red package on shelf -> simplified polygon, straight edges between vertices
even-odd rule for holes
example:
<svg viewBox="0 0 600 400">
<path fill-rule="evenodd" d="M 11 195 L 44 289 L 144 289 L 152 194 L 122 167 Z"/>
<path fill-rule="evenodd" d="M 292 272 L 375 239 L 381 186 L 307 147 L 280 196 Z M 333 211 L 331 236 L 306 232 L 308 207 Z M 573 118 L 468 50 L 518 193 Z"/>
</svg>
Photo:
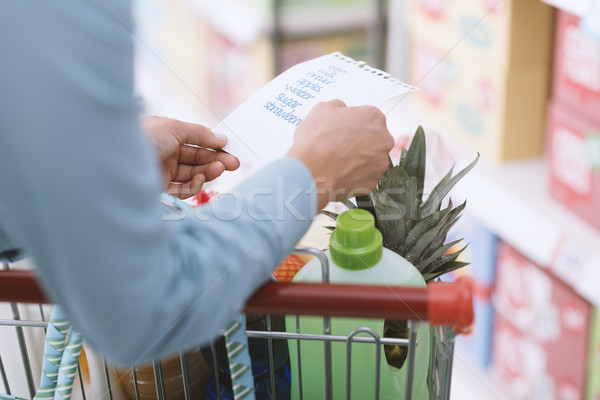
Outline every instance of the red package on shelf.
<svg viewBox="0 0 600 400">
<path fill-rule="evenodd" d="M 600 40 L 588 34 L 579 27 L 580 18 L 563 11 L 559 11 L 557 19 L 553 84 L 553 97 L 564 103 L 568 104 L 600 123 L 600 116 L 598 112 L 600 108 Z"/>
<path fill-rule="evenodd" d="M 547 133 L 549 155 L 548 159 L 550 182 L 550 195 L 556 199 L 596 228 L 600 230 L 600 119 L 595 121 L 578 112 L 562 102 L 554 102 L 549 106 Z"/>
<path fill-rule="evenodd" d="M 590 314 L 590 305 L 560 281 L 546 273 L 505 243 L 501 243 L 498 248 L 497 267 L 497 281 L 494 293 L 494 301 L 497 311 L 495 320 L 492 353 L 492 365 L 515 399 L 579 400 L 584 398 L 585 392 Z"/>
</svg>

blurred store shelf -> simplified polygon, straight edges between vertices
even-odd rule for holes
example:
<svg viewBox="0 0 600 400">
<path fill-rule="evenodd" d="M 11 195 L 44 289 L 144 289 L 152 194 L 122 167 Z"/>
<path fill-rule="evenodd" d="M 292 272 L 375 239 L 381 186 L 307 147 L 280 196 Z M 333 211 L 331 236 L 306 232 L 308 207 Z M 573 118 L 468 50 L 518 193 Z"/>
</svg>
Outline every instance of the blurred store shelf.
<svg viewBox="0 0 600 400">
<path fill-rule="evenodd" d="M 224 0 L 220 2 L 214 2 L 202 0 L 185 0 L 194 11 L 203 19 L 232 40 L 237 42 L 250 43 L 262 34 L 272 34 L 275 25 L 279 24 L 282 34 L 288 39 L 323 36 L 362 29 L 369 24 L 374 22 L 376 17 L 376 11 L 373 0 L 352 0 L 345 3 L 335 2 L 304 2 L 280 1 L 279 8 L 280 21 L 274 21 L 278 17 L 274 13 L 276 8 L 274 4 L 269 1 L 256 1 L 248 2 L 237 0 Z M 232 13 L 232 8 L 238 12 Z"/>
<path fill-rule="evenodd" d="M 474 364 L 468 358 L 464 358 L 460 353 L 455 353 L 455 357 L 453 365 L 450 400 L 463 400 L 467 399 L 488 400 L 510 400 L 511 398 L 506 392 L 499 380 L 490 370 L 483 370 L 479 367 L 473 367 Z"/>
<path fill-rule="evenodd" d="M 323 35 L 327 35 L 363 29 L 374 21 L 376 17 L 376 12 L 371 2 L 345 5 L 343 8 L 339 6 L 331 5 L 325 7 L 318 5 L 302 7 L 290 7 L 282 9 L 281 20 L 281 29 L 283 34 L 289 39 L 304 37 L 311 37 Z M 339 17 L 342 13 L 343 17 Z"/>
<path fill-rule="evenodd" d="M 537 159 L 492 165 L 483 162 L 457 186 L 458 193 L 468 197 L 470 211 L 504 240 L 536 264 L 544 268 L 561 279 L 592 304 L 600 305 L 600 296 L 595 283 L 600 281 L 600 233 L 550 197 L 548 193 L 548 175 L 544 159 Z"/>
<path fill-rule="evenodd" d="M 468 199 L 466 211 L 502 239 L 533 262 L 571 286 L 577 293 L 594 305 L 600 306 L 600 293 L 596 286 L 600 279 L 600 232 L 551 197 L 549 193 L 549 174 L 545 159 L 541 157 L 519 161 L 491 162 L 483 156 L 478 165 L 458 183 L 452 194 L 455 203 Z M 475 151 L 461 144 L 441 127 L 414 111 L 409 98 L 398 104 L 388 116 L 388 126 L 395 135 L 406 135 L 414 131 L 419 124 L 424 126 L 429 141 L 441 137 L 446 148 L 433 160 L 439 165 L 430 167 L 443 174 L 452 163 L 456 164 L 455 172 L 459 170 L 471 161 L 475 155 Z"/>
<path fill-rule="evenodd" d="M 546 3 L 580 17 L 584 16 L 592 7 L 595 0 L 542 0 Z"/>
<path fill-rule="evenodd" d="M 154 68 L 148 63 L 142 61 L 139 55 L 136 67 L 136 90 L 137 94 L 143 101 L 143 115 L 149 115 L 166 116 L 185 121 L 203 124 L 207 125 L 211 125 L 217 118 L 206 105 L 204 100 L 191 89 L 185 85 L 185 82 L 181 81 L 170 71 L 166 67 L 162 68 Z"/>
</svg>

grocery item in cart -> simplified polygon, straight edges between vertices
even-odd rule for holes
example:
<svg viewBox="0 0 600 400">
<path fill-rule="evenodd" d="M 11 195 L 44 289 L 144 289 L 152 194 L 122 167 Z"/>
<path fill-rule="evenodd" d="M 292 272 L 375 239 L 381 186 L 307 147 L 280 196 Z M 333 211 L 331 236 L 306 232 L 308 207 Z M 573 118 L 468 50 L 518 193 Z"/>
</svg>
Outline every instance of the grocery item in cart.
<svg viewBox="0 0 600 400">
<path fill-rule="evenodd" d="M 59 307 L 54 307 L 47 329 L 40 383 L 34 399 L 44 399 L 48 398 L 61 399 L 70 399 L 72 393 L 74 381 L 78 365 L 82 347 L 82 340 L 80 336 L 71 326 L 63 310 Z M 5 400 L 22 400 L 21 398 L 10 395 L 6 395 L 0 394 L 0 399 Z M 4 368 L 2 376 L 5 388 L 9 388 L 4 373 Z"/>
<path fill-rule="evenodd" d="M 290 255 L 286 257 L 273 273 L 273 275 L 277 281 L 292 281 L 293 278 L 302 267 L 309 261 L 311 257 L 303 255 L 290 254 Z"/>
<path fill-rule="evenodd" d="M 367 196 L 358 196 L 355 203 L 345 202 L 351 208 L 359 208 L 369 211 L 375 218 L 375 224 L 382 234 L 384 247 L 394 251 L 414 265 L 421 273 L 426 282 L 433 280 L 443 275 L 469 264 L 457 260 L 464 248 L 454 251 L 450 250 L 461 241 L 461 239 L 446 243 L 447 234 L 459 219 L 466 205 L 466 201 L 455 208 L 450 198 L 445 205 L 444 200 L 453 188 L 478 162 L 479 155 L 467 166 L 453 176 L 453 168 L 426 194 L 425 189 L 426 161 L 426 140 L 423 128 L 419 125 L 408 149 L 403 149 L 398 165 L 393 165 L 391 158 L 388 169 L 378 183 L 377 189 Z M 334 219 L 338 214 L 322 211 Z"/>
<path fill-rule="evenodd" d="M 425 281 L 417 269 L 407 261 L 392 251 L 384 248 L 381 233 L 376 229 L 373 216 L 365 210 L 355 209 L 341 214 L 337 220 L 337 227 L 330 239 L 330 251 L 326 252 L 330 265 L 330 282 L 335 283 L 357 283 L 361 284 L 409 286 L 425 286 Z M 389 365 L 383 355 L 383 345 L 378 350 L 374 344 L 355 343 L 351 345 L 351 361 L 346 357 L 346 343 L 332 343 L 332 357 L 333 399 L 341 399 L 346 397 L 346 369 L 351 368 L 351 390 L 353 398 L 367 399 L 372 398 L 378 385 L 382 399 L 399 399 L 404 397 L 406 378 L 405 368 L 398 369 Z M 292 399 L 300 399 L 299 374 L 302 378 L 302 392 L 304 398 L 315 399 L 325 398 L 325 373 L 323 344 L 316 342 L 303 342 L 299 355 L 294 341 L 289 341 L 290 361 L 292 372 Z M 429 360 L 429 327 L 422 324 L 417 333 L 416 367 L 413 383 L 414 398 L 428 398 L 427 375 Z M 368 328 L 383 338 L 384 319 L 331 318 L 331 331 L 333 335 L 347 336 L 359 328 Z M 294 282 L 321 282 L 321 264 L 316 260 L 312 260 L 294 278 Z M 322 334 L 324 325 L 322 317 L 302 316 L 298 320 L 300 333 Z M 286 321 L 287 332 L 297 332 L 296 316 L 287 316 Z M 376 383 L 377 349 L 379 353 L 380 379 Z M 300 371 L 297 364 L 299 356 L 301 360 Z"/>
<path fill-rule="evenodd" d="M 426 194 L 425 190 L 426 162 L 426 142 L 424 130 L 419 125 L 408 149 L 402 149 L 398 165 L 393 165 L 391 158 L 389 168 L 379 182 L 376 190 L 367 196 L 356 197 L 356 205 L 346 202 L 349 207 L 357 207 L 369 211 L 375 218 L 376 226 L 382 233 L 384 246 L 402 256 L 418 269 L 426 281 L 434 280 L 442 275 L 468 265 L 457 259 L 464 249 L 452 250 L 461 240 L 456 240 L 446 243 L 448 232 L 460 218 L 467 202 L 454 207 L 450 198 L 443 209 L 442 203 L 455 184 L 476 165 L 479 156 L 467 166 L 453 176 L 453 168 Z M 401 368 L 407 356 L 406 348 L 396 345 L 386 345 L 385 354 L 389 364 Z M 406 321 L 389 320 L 385 321 L 384 330 L 386 337 L 406 338 L 408 329 Z M 338 216 L 334 213 L 326 213 L 334 219 Z"/>
<path fill-rule="evenodd" d="M 187 362 L 187 366 L 182 369 L 181 356 L 178 354 L 160 360 L 162 371 L 164 390 L 168 399 L 173 400 L 182 400 L 186 399 L 185 395 L 183 377 L 183 371 L 187 369 L 190 379 L 190 388 L 192 395 L 196 398 L 202 399 L 206 398 L 206 385 L 210 372 L 210 368 L 204 360 L 199 347 L 186 352 Z M 132 368 L 126 370 L 120 369 L 115 370 L 116 380 L 127 400 L 154 400 L 158 398 L 155 382 L 154 365 L 151 363 L 135 367 L 135 378 Z"/>
<path fill-rule="evenodd" d="M 432 325 L 431 334 L 432 340 L 429 377 L 430 400 L 449 400 L 450 376 L 452 368 L 453 335 L 446 335 L 453 325 L 461 331 L 473 324 L 472 298 L 474 289 L 467 278 L 461 277 L 454 283 L 432 283 L 426 287 L 386 287 L 380 285 L 348 284 L 324 285 L 320 283 L 269 283 L 257 291 L 244 307 L 244 312 L 248 314 L 341 316 L 357 318 L 389 318 L 395 320 L 427 321 Z M 43 303 L 48 301 L 36 283 L 35 273 L 28 271 L 0 271 L 0 302 L 19 303 Z M 88 351 L 87 360 L 90 366 L 88 380 L 83 376 L 84 384 L 74 386 L 73 399 L 79 399 L 82 393 L 75 392 L 80 387 L 88 399 L 105 398 L 122 399 L 122 395 L 114 392 L 119 387 L 100 356 Z M 248 337 L 271 340 L 275 343 L 285 340 L 303 343 L 317 341 L 326 348 L 334 342 L 347 340 L 347 336 L 325 335 L 302 335 L 294 333 L 282 332 L 272 323 L 267 331 L 248 331 Z M 406 396 L 398 398 L 417 399 L 412 389 L 415 355 L 417 346 L 417 329 L 411 329 L 409 340 L 389 338 L 381 339 L 386 343 L 408 347 Z M 10 396 L 15 371 L 18 377 L 24 370 L 17 365 L 4 363 L 4 369 L 1 360 L 5 353 L 0 353 L 0 374 L 3 378 L 5 390 Z M 1 319 L 0 324 L 12 329 L 27 325 L 39 329 L 47 326 L 43 321 L 23 320 L 15 317 L 14 321 Z M 159 362 L 155 362 L 155 385 L 160 398 L 172 398 L 165 395 L 165 383 Z M 314 256 L 320 260 L 325 270 L 328 265 L 327 257 L 321 252 L 313 249 L 299 248 L 295 251 Z M 197 392 L 190 392 L 184 377 L 185 398 L 196 398 Z M 31 354 L 26 346 L 19 346 L 23 359 Z M 324 362 L 331 366 L 332 357 L 330 351 Z M 375 338 L 359 338 L 361 342 L 375 342 Z M 354 385 L 349 391 L 357 399 Z M 378 398 L 370 395 L 362 398 L 373 399 Z M 32 397 L 35 392 L 32 387 L 30 391 Z M 332 380 L 327 379 L 329 389 Z"/>
<path fill-rule="evenodd" d="M 273 398 L 271 381 L 271 360 L 273 363 L 273 372 L 277 399 L 284 400 L 289 399 L 290 393 L 290 377 L 288 348 L 285 340 L 272 340 L 272 360 L 269 359 L 269 347 L 268 340 L 263 338 L 248 338 L 248 349 L 252 362 L 251 366 L 254 379 L 254 390 L 256 398 L 260 400 L 269 400 Z M 209 365 L 216 365 L 216 369 L 209 378 L 206 390 L 208 400 L 233 400 L 232 380 L 229 366 L 226 342 L 225 337 L 221 336 L 214 341 L 212 346 L 203 348 L 202 352 Z M 249 314 L 246 318 L 247 329 L 257 331 L 268 331 L 268 317 L 264 315 Z M 284 322 L 282 317 L 271 317 L 270 321 L 271 329 L 278 331 L 284 331 Z"/>
</svg>

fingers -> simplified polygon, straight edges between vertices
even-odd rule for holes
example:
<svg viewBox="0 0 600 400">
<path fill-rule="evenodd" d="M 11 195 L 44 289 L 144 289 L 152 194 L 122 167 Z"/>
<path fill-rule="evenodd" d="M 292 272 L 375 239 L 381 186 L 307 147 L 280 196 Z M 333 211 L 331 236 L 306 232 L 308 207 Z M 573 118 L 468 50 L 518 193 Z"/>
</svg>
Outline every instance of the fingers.
<svg viewBox="0 0 600 400">
<path fill-rule="evenodd" d="M 225 171 L 225 167 L 220 161 L 216 161 L 209 164 L 199 166 L 179 165 L 178 169 L 173 177 L 171 177 L 171 181 L 177 183 L 186 183 L 194 179 L 195 176 L 199 175 L 203 175 L 206 182 L 213 180 L 221 175 Z"/>
<path fill-rule="evenodd" d="M 388 154 L 394 144 L 393 138 L 388 130 L 385 116 L 378 108 L 370 106 L 347 107 L 344 103 L 338 100 L 317 104 L 299 126 L 294 137 L 294 143 L 287 155 L 301 160 L 307 167 L 313 176 L 320 179 L 317 186 L 321 193 L 329 193 L 340 200 L 351 194 L 368 193 L 375 189 L 378 181 L 388 167 Z M 319 207 L 323 206 L 331 196 L 319 195 Z"/>
<path fill-rule="evenodd" d="M 225 166 L 221 162 L 217 161 L 206 165 L 193 167 L 186 165 L 181 165 L 176 175 L 171 178 L 172 180 L 167 187 L 167 193 L 179 198 L 186 198 L 197 194 L 201 191 L 203 184 L 216 178 L 222 174 L 225 170 Z"/>
<path fill-rule="evenodd" d="M 350 111 L 366 121 L 366 130 L 362 133 L 358 134 L 360 135 L 357 142 L 363 139 L 380 143 L 383 157 L 385 157 L 387 169 L 387 154 L 393 148 L 395 141 L 387 128 L 386 117 L 382 111 L 376 107 L 372 106 L 361 106 L 357 107 L 351 107 Z"/>
<path fill-rule="evenodd" d="M 197 175 L 202 175 L 205 182 L 211 181 L 221 176 L 225 169 L 224 165 L 221 162 L 217 161 L 216 162 L 201 166 L 180 165 L 174 176 L 170 177 L 170 183 L 181 184 L 191 182 Z"/>
<path fill-rule="evenodd" d="M 236 170 L 240 165 L 239 159 L 227 153 L 220 151 L 213 151 L 201 148 L 190 146 L 181 146 L 179 158 L 179 163 L 194 166 L 209 164 L 218 161 L 224 165 L 226 170 L 231 171 Z"/>
<path fill-rule="evenodd" d="M 171 183 L 167 188 L 167 192 L 173 196 L 178 198 L 183 199 L 196 195 L 200 192 L 205 181 L 204 175 L 196 175 L 191 181 L 184 183 Z"/>
<path fill-rule="evenodd" d="M 221 149 L 227 142 L 226 136 L 214 133 L 208 128 L 203 125 L 180 121 L 177 121 L 173 128 L 177 130 L 177 134 L 180 139 L 180 144 L 190 144 L 212 149 Z"/>
<path fill-rule="evenodd" d="M 232 171 L 239 167 L 239 160 L 236 158 L 226 153 L 187 146 L 182 146 L 182 152 L 179 159 L 193 164 L 179 162 L 173 158 L 166 161 L 172 161 L 170 166 L 165 165 L 162 167 L 170 173 L 165 174 L 165 186 L 170 194 L 177 195 L 182 198 L 196 194 L 200 191 L 203 183 L 214 180 L 227 170 Z"/>
<path fill-rule="evenodd" d="M 339 112 L 344 112 L 341 110 L 348 108 L 344 101 L 337 99 L 319 103 L 314 106 L 307 117 L 310 121 L 310 115 L 314 119 L 331 118 L 335 118 L 335 116 L 339 116 Z"/>
<path fill-rule="evenodd" d="M 221 162 L 218 161 L 204 166 L 204 174 L 206 178 L 207 182 L 217 178 L 218 177 L 225 171 L 225 167 L 224 166 Z"/>
<path fill-rule="evenodd" d="M 346 107 L 346 103 L 343 101 L 339 99 L 336 99 L 321 103 L 323 104 L 341 108 L 344 107 Z"/>
</svg>

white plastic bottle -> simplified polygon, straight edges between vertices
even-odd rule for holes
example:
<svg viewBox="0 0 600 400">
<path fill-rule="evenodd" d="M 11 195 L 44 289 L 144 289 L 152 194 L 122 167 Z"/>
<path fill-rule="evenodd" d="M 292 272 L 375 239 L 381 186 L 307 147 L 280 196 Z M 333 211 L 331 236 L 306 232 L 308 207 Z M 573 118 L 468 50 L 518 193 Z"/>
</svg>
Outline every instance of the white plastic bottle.
<svg viewBox="0 0 600 400">
<path fill-rule="evenodd" d="M 337 283 L 391 286 L 413 286 L 424 287 L 425 283 L 421 274 L 414 266 L 397 254 L 383 247 L 381 233 L 375 228 L 373 216 L 365 210 L 355 209 L 341 214 L 337 220 L 337 226 L 330 239 L 330 250 L 326 252 L 330 265 L 330 283 Z M 302 340 L 301 346 L 302 390 L 304 399 L 316 400 L 325 398 L 324 342 Z M 353 343 L 352 351 L 351 399 L 374 399 L 375 387 L 375 344 Z M 429 326 L 423 323 L 418 330 L 415 370 L 413 385 L 413 399 L 428 399 L 427 379 L 430 345 Z M 381 372 L 379 383 L 381 399 L 403 399 L 405 391 L 406 365 L 399 369 L 389 366 L 382 345 L 380 362 Z M 346 342 L 333 342 L 332 347 L 332 365 L 333 399 L 346 399 Z M 331 335 L 347 335 L 357 328 L 368 327 L 383 338 L 384 319 L 331 318 Z M 293 281 L 298 282 L 321 282 L 321 264 L 316 260 L 312 260 L 298 272 Z M 292 399 L 299 399 L 298 354 L 296 340 L 288 340 L 292 373 Z M 300 321 L 300 333 L 323 334 L 323 317 L 301 316 Z M 296 316 L 286 316 L 286 328 L 288 332 L 296 332 Z M 359 337 L 368 335 L 360 332 Z"/>
</svg>

